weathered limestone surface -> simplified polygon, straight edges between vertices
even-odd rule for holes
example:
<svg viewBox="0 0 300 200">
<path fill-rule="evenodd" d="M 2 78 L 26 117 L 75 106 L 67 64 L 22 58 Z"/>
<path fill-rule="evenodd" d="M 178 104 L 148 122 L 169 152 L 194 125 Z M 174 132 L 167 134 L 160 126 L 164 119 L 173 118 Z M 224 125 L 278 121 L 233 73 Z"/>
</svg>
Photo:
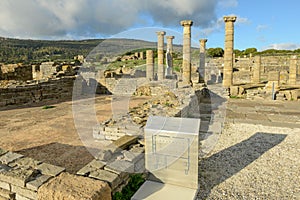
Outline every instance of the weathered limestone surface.
<svg viewBox="0 0 300 200">
<path fill-rule="evenodd" d="M 297 56 L 291 56 L 290 62 L 289 73 L 289 84 L 292 85 L 296 85 L 297 77 L 297 65 L 298 61 Z"/>
<path fill-rule="evenodd" d="M 255 56 L 255 59 L 253 67 L 253 72 L 252 83 L 260 83 L 260 79 L 261 63 L 261 56 L 257 55 L 259 56 Z"/>
<path fill-rule="evenodd" d="M 199 77 L 199 83 L 204 83 L 205 81 L 205 63 L 206 49 L 206 45 L 207 39 L 201 39 L 199 40 L 200 44 L 200 64 L 198 69 Z"/>
<path fill-rule="evenodd" d="M 225 88 L 229 88 L 233 83 L 233 74 L 232 76 L 233 70 L 233 59 L 234 39 L 234 22 L 236 21 L 236 17 L 234 16 L 226 16 L 222 19 L 224 19 L 225 25 L 225 41 L 224 56 L 224 60 L 223 79 L 223 85 Z"/>
<path fill-rule="evenodd" d="M 163 80 L 164 78 L 164 73 L 165 75 L 164 70 L 164 35 L 167 33 L 163 31 L 159 31 L 155 33 L 157 33 L 158 40 L 157 45 L 158 61 L 158 66 L 157 77 L 159 81 Z"/>
<path fill-rule="evenodd" d="M 100 200 L 98 199 L 107 200 L 111 200 L 111 190 L 107 183 L 98 180 L 94 180 L 90 178 L 73 175 L 67 173 L 63 173 L 60 175 L 52 179 L 48 182 L 40 187 L 38 191 L 38 200 L 55 200 L 59 199 L 78 200 Z"/>
<path fill-rule="evenodd" d="M 182 80 L 184 85 L 192 85 L 191 76 L 191 26 L 193 25 L 193 21 L 189 20 L 184 20 L 180 22 L 183 27 L 183 54 L 182 73 Z"/>
<path fill-rule="evenodd" d="M 151 81 L 154 80 L 154 57 L 153 50 L 147 50 L 146 53 L 146 75 L 147 79 Z"/>
</svg>

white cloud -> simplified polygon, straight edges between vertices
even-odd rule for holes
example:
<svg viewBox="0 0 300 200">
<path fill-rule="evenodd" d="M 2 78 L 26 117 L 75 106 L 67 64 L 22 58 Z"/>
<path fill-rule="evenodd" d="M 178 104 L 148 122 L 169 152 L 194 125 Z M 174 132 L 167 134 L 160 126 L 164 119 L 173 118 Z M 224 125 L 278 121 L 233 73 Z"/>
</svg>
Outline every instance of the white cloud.
<svg viewBox="0 0 300 200">
<path fill-rule="evenodd" d="M 256 28 L 257 31 L 260 32 L 264 30 L 269 29 L 269 26 L 267 25 L 258 25 Z"/>
<path fill-rule="evenodd" d="M 300 44 L 292 43 L 279 43 L 277 44 L 272 44 L 268 46 L 262 48 L 261 51 L 263 51 L 269 49 L 285 50 L 293 50 L 298 49 L 300 48 Z"/>
<path fill-rule="evenodd" d="M 222 8 L 237 7 L 238 5 L 238 1 L 236 0 L 218 0 L 218 6 L 222 7 Z"/>
<path fill-rule="evenodd" d="M 207 36 L 214 32 L 218 32 L 219 31 L 224 30 L 224 22 L 223 17 L 220 17 L 209 26 L 209 27 L 202 29 L 202 31 L 201 31 L 204 36 Z M 237 21 L 236 19 L 235 25 L 238 25 L 249 24 L 250 22 L 248 18 L 244 18 L 239 16 L 237 16 Z M 235 16 L 237 15 L 231 14 L 227 16 Z"/>
<path fill-rule="evenodd" d="M 84 36 L 88 37 L 96 35 L 105 35 L 114 34 L 126 30 L 132 26 L 161 25 L 170 27 L 179 26 L 180 20 L 187 19 L 192 19 L 194 22 L 194 26 L 203 27 L 208 27 L 213 22 L 217 20 L 215 12 L 220 0 L 169 0 L 165 1 L 157 0 L 74 0 L 25 0 L 0 0 L 0 35 L 8 37 L 50 38 L 64 38 L 68 36 L 73 35 L 80 37 Z M 141 15 L 150 17 L 141 21 Z M 235 0 L 230 0 L 230 4 L 234 5 Z"/>
</svg>

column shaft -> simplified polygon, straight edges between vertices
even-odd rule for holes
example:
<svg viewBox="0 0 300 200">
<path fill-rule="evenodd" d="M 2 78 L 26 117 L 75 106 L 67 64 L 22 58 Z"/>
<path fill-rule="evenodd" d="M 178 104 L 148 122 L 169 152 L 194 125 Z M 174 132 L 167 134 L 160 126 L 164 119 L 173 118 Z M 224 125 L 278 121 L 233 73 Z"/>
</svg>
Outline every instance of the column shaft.
<svg viewBox="0 0 300 200">
<path fill-rule="evenodd" d="M 184 85 L 192 85 L 191 76 L 191 27 L 193 23 L 191 20 L 183 20 L 185 21 L 181 21 L 181 25 L 184 27 L 183 30 L 183 55 L 182 72 L 182 80 Z"/>
<path fill-rule="evenodd" d="M 200 62 L 198 71 L 199 75 L 199 83 L 204 83 L 205 81 L 205 61 L 206 49 L 206 45 L 207 39 L 201 39 L 200 41 L 199 39 L 200 45 Z"/>
<path fill-rule="evenodd" d="M 154 79 L 154 55 L 153 50 L 147 50 L 146 53 L 146 76 L 148 80 L 153 81 Z"/>
<path fill-rule="evenodd" d="M 164 38 L 165 32 L 163 31 L 158 31 L 160 32 L 156 32 L 158 37 L 157 47 L 158 61 L 158 69 L 157 73 L 158 81 L 160 81 L 164 79 Z"/>
<path fill-rule="evenodd" d="M 229 88 L 233 83 L 233 58 L 234 38 L 234 22 L 236 21 L 236 17 L 234 16 L 226 16 L 228 17 L 224 17 L 225 27 L 225 40 L 224 59 L 223 79 L 223 85 L 225 88 Z"/>
</svg>

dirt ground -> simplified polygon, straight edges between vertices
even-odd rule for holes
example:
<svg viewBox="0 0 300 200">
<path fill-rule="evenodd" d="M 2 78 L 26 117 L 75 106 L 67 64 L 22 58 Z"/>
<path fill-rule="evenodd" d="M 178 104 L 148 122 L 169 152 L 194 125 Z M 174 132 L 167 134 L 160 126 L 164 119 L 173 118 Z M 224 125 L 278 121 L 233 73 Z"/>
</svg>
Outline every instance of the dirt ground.
<svg viewBox="0 0 300 200">
<path fill-rule="evenodd" d="M 72 101 L 62 102 L 64 103 L 52 104 L 49 102 L 37 105 L 34 107 L 11 107 L 0 110 L 0 148 L 18 152 L 29 157 L 55 165 L 65 167 L 67 172 L 75 173 L 94 158 L 85 147 L 80 138 L 75 127 L 72 110 Z M 108 119 L 112 116 L 111 107 L 111 96 L 97 96 L 95 102 L 95 108 L 97 111 L 97 117 L 100 122 Z M 142 97 L 135 98 L 133 97 L 130 101 L 130 107 L 133 107 L 146 100 Z M 56 107 L 49 109 L 42 109 L 43 105 L 52 105 Z"/>
<path fill-rule="evenodd" d="M 229 100 L 227 108 L 227 122 L 223 132 L 219 137 L 218 142 L 211 153 L 201 160 L 199 164 L 199 187 L 198 199 L 300 199 L 300 102 L 281 102 L 237 100 Z M 35 107 L 24 107 L 0 110 L 0 148 L 16 151 L 33 158 L 59 166 L 65 167 L 68 172 L 75 173 L 94 158 L 85 147 L 77 133 L 74 123 L 72 109 L 72 101 L 50 105 L 56 106 L 50 109 L 42 109 L 42 104 Z M 95 105 L 98 120 L 102 121 L 110 118 L 112 114 L 111 109 L 111 96 L 97 96 Z M 131 99 L 130 103 L 131 107 L 136 106 L 148 98 L 139 97 Z"/>
</svg>

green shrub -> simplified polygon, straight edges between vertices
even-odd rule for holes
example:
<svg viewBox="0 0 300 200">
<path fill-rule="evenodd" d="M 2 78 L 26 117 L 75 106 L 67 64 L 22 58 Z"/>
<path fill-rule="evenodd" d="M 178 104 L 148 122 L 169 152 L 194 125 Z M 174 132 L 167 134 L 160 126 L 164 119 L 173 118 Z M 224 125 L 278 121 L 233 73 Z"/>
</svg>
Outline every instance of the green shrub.
<svg viewBox="0 0 300 200">
<path fill-rule="evenodd" d="M 145 181 L 145 178 L 140 174 L 135 174 L 130 176 L 130 179 L 127 185 L 123 188 L 121 192 L 116 192 L 113 196 L 113 200 L 130 200 L 131 198 L 140 187 Z"/>
<path fill-rule="evenodd" d="M 55 106 L 47 105 L 46 105 L 41 108 L 43 109 L 48 109 L 55 108 Z"/>
</svg>

